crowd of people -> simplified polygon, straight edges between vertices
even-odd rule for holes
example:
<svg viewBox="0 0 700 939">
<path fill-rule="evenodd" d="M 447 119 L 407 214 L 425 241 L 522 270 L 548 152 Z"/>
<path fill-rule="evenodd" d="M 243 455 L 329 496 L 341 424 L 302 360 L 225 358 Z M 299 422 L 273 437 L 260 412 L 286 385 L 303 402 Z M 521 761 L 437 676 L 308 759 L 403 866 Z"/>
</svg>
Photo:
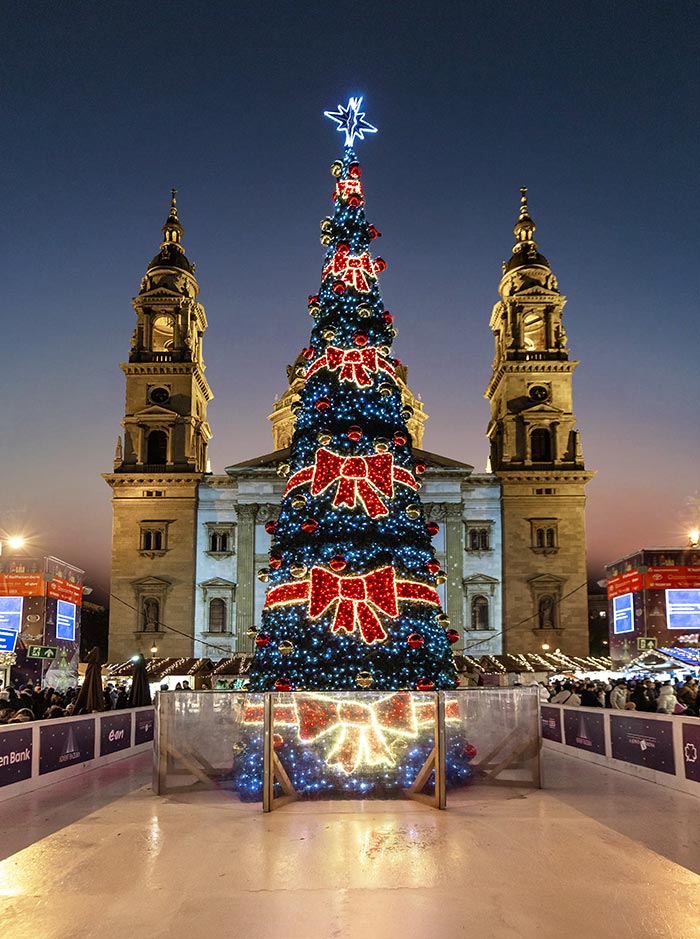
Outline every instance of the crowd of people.
<svg viewBox="0 0 700 939">
<path fill-rule="evenodd" d="M 38 685 L 25 684 L 16 688 L 11 686 L 0 690 L 0 725 L 23 723 L 36 720 L 49 719 L 88 713 L 84 708 L 74 709 L 79 689 L 71 687 L 61 691 L 52 687 L 42 688 Z M 126 683 L 119 684 L 107 683 L 104 689 L 105 710 L 121 709 L 129 707 L 129 691 Z"/>
<path fill-rule="evenodd" d="M 673 681 L 657 681 L 647 678 L 617 680 L 612 683 L 589 679 L 578 681 L 555 681 L 548 686 L 542 685 L 540 695 L 542 702 L 571 706 L 594 707 L 694 716 L 698 716 L 700 709 L 700 691 L 697 680 L 690 674 Z"/>
</svg>

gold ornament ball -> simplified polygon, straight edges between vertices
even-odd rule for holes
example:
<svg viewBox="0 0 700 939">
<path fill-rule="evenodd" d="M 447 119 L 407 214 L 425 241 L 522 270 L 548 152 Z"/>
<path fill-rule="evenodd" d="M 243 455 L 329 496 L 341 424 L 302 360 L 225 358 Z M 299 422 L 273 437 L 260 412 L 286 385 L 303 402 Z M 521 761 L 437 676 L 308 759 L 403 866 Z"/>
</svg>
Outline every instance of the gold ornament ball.
<svg viewBox="0 0 700 939">
<path fill-rule="evenodd" d="M 292 499 L 292 507 L 296 509 L 302 508 L 306 505 L 307 499 L 304 495 L 295 495 Z"/>
<path fill-rule="evenodd" d="M 257 575 L 258 580 L 263 583 L 267 583 L 269 580 L 269 569 L 265 568 L 258 570 Z"/>
<path fill-rule="evenodd" d="M 331 174 L 337 178 L 342 174 L 343 165 L 341 161 L 334 161 L 330 167 Z"/>
<path fill-rule="evenodd" d="M 436 584 L 440 585 L 445 583 L 447 580 L 447 573 L 443 570 L 439 570 L 436 576 Z"/>
<path fill-rule="evenodd" d="M 450 620 L 446 613 L 441 613 L 437 615 L 437 620 L 440 625 L 441 626 L 446 629 L 450 626 Z"/>
<path fill-rule="evenodd" d="M 370 672 L 366 671 L 360 671 L 356 677 L 356 683 L 362 688 L 366 688 L 370 687 L 373 682 L 373 676 Z"/>
<path fill-rule="evenodd" d="M 292 565 L 290 568 L 290 572 L 293 577 L 297 578 L 301 578 L 305 576 L 307 569 L 304 565 Z"/>
<path fill-rule="evenodd" d="M 387 383 L 383 383 L 379 385 L 378 390 L 381 396 L 388 397 L 393 393 L 393 388 L 391 384 Z"/>
<path fill-rule="evenodd" d="M 357 312 L 360 318 L 367 318 L 371 316 L 371 309 L 367 304 L 362 304 L 358 307 Z"/>
<path fill-rule="evenodd" d="M 406 507 L 405 511 L 409 518 L 414 519 L 418 518 L 420 515 L 420 506 L 417 504 L 410 504 Z"/>
<path fill-rule="evenodd" d="M 251 626 L 247 631 L 247 635 L 249 638 L 253 638 L 257 635 L 258 631 L 257 627 L 253 626 Z"/>
<path fill-rule="evenodd" d="M 384 438 L 375 439 L 374 448 L 377 453 L 383 453 L 389 451 L 389 443 L 388 439 Z"/>
<path fill-rule="evenodd" d="M 294 644 L 289 640 L 282 640 L 278 646 L 278 650 L 282 655 L 286 656 L 292 653 L 294 648 Z"/>
<path fill-rule="evenodd" d="M 330 341 L 334 340 L 336 336 L 336 330 L 332 328 L 324 329 L 322 335 L 325 340 Z"/>
<path fill-rule="evenodd" d="M 290 471 L 290 464 L 283 462 L 277 465 L 277 473 L 280 477 L 284 477 L 288 475 Z"/>
<path fill-rule="evenodd" d="M 380 355 L 385 357 L 389 355 L 390 350 L 389 346 L 383 345 L 378 347 L 378 352 Z"/>
<path fill-rule="evenodd" d="M 320 431 L 317 435 L 317 439 L 319 443 L 325 446 L 331 443 L 332 439 L 332 435 L 324 431 Z"/>
</svg>

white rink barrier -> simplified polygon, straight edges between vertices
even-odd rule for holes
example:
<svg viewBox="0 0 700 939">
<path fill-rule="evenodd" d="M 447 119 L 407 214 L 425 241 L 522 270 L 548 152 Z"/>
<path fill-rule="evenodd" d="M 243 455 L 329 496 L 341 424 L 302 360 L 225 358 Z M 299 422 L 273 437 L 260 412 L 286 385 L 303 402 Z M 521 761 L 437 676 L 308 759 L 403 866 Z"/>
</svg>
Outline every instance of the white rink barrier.
<svg viewBox="0 0 700 939">
<path fill-rule="evenodd" d="M 641 712 L 544 704 L 540 708 L 543 748 L 565 752 L 572 756 L 651 781 L 660 785 L 685 792 L 700 798 L 700 718 Z"/>
<path fill-rule="evenodd" d="M 0 801 L 53 784 L 59 781 L 134 755 L 153 748 L 155 709 L 151 706 L 0 726 Z"/>
</svg>

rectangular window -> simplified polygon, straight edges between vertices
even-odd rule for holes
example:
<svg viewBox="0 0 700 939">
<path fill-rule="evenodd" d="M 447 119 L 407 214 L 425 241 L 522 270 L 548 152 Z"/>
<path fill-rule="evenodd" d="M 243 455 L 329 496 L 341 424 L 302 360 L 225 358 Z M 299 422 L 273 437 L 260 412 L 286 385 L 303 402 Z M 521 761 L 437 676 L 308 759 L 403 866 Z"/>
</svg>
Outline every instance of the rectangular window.
<svg viewBox="0 0 700 939">
<path fill-rule="evenodd" d="M 168 522 L 156 521 L 143 521 L 140 526 L 139 550 L 144 553 L 153 552 L 165 552 L 167 549 Z"/>
<path fill-rule="evenodd" d="M 207 531 L 207 552 L 211 554 L 224 555 L 230 555 L 234 553 L 234 528 L 233 524 L 221 523 L 206 523 Z"/>
<path fill-rule="evenodd" d="M 546 518 L 541 518 L 537 519 L 530 519 L 531 529 L 531 548 L 535 551 L 546 553 L 552 553 L 558 551 L 558 519 Z"/>
<path fill-rule="evenodd" d="M 490 524 L 483 525 L 471 525 L 467 528 L 466 551 L 487 551 L 491 550 L 491 541 L 490 537 L 491 531 Z"/>
</svg>

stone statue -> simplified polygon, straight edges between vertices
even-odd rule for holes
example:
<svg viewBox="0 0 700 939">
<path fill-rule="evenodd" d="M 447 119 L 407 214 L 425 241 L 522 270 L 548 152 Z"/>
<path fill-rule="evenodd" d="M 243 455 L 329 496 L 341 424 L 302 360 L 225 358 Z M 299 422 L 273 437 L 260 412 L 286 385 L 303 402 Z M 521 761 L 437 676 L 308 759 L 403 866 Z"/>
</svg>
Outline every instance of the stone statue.
<svg viewBox="0 0 700 939">
<path fill-rule="evenodd" d="M 144 629 L 157 631 L 159 623 L 159 604 L 158 600 L 152 597 L 146 597 L 143 602 L 144 618 Z"/>
<path fill-rule="evenodd" d="M 554 627 L 553 618 L 554 601 L 551 596 L 545 595 L 540 600 L 538 610 L 540 628 L 550 628 Z"/>
</svg>

